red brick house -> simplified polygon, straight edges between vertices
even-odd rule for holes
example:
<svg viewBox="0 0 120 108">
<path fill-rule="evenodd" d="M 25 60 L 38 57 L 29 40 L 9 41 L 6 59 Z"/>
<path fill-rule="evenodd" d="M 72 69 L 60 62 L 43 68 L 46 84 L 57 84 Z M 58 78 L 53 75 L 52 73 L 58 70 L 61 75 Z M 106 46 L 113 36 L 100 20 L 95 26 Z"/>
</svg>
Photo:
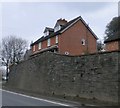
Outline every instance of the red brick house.
<svg viewBox="0 0 120 108">
<path fill-rule="evenodd" d="M 117 36 L 111 36 L 107 39 L 104 41 L 105 45 L 105 50 L 108 51 L 115 51 L 119 50 L 120 52 L 120 36 L 116 35 Z"/>
<path fill-rule="evenodd" d="M 39 39 L 33 43 L 31 45 L 33 55 L 34 54 L 39 53 L 45 51 L 49 51 L 56 52 L 61 54 L 72 55 L 80 55 L 88 53 L 93 53 L 97 52 L 97 42 L 96 42 L 98 38 L 97 37 L 86 23 L 82 18 L 81 16 L 78 17 L 70 21 L 69 22 L 64 19 L 61 19 L 57 20 L 57 21 L 54 28 L 50 28 L 46 27 L 44 31 L 44 36 L 43 36 Z"/>
</svg>

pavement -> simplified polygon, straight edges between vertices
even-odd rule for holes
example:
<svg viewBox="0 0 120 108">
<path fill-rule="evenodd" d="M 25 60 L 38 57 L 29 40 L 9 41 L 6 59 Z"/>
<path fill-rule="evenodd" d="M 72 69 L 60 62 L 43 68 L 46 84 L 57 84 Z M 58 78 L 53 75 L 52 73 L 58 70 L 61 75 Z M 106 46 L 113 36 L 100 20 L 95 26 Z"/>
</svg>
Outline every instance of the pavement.
<svg viewBox="0 0 120 108">
<path fill-rule="evenodd" d="M 10 88 L 2 91 L 2 104 L 5 106 L 35 106 L 33 107 L 38 106 L 43 106 L 41 107 L 46 106 L 44 107 L 49 106 L 57 108 L 56 107 L 64 108 L 62 107 L 69 108 L 120 108 L 120 107 L 108 105 L 105 103 L 97 103 L 92 101 L 92 102 L 88 100 L 82 100 L 78 102 L 76 101 L 72 101 L 58 98 L 54 97 L 42 96 L 35 93 L 30 93 L 25 91 L 10 89 Z"/>
<path fill-rule="evenodd" d="M 30 96 L 17 93 L 9 91 L 3 90 L 2 91 L 2 108 L 29 108 L 27 107 L 32 108 L 37 108 L 35 107 L 40 108 L 48 107 L 53 108 L 120 108 L 120 107 L 108 107 L 100 106 L 102 107 L 98 106 L 72 106 L 72 105 L 67 103 L 63 103 L 55 101 L 48 100 L 34 97 Z"/>
<path fill-rule="evenodd" d="M 4 90 L 2 92 L 2 106 L 70 106 L 68 104 L 64 104 L 56 102 L 43 99 L 33 97 L 21 94 L 19 94 L 17 93 Z"/>
<path fill-rule="evenodd" d="M 24 106 L 30 106 L 30 107 L 34 106 L 34 107 L 38 106 L 47 107 L 45 106 L 53 107 L 58 108 L 56 107 L 61 108 L 77 108 L 79 107 L 75 106 L 74 105 L 69 103 L 69 104 L 65 102 L 61 102 L 50 100 L 39 98 L 26 95 L 22 94 L 9 91 L 5 90 L 2 90 L 2 104 L 3 108 L 6 106 L 10 106 L 8 107 L 13 106 L 11 107 L 15 106 L 13 107 Z M 81 106 L 80 108 L 84 108 L 84 105 L 83 107 Z"/>
</svg>

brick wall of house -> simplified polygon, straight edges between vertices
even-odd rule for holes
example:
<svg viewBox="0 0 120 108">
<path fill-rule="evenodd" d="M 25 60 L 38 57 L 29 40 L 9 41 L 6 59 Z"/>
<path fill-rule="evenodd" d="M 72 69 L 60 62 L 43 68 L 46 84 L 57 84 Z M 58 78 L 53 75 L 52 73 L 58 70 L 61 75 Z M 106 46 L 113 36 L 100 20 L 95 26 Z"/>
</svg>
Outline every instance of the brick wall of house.
<svg viewBox="0 0 120 108">
<path fill-rule="evenodd" d="M 97 52 L 97 41 L 93 35 L 89 32 L 88 33 L 88 53 L 93 53 Z"/>
<path fill-rule="evenodd" d="M 47 47 L 47 40 L 43 41 L 41 45 L 43 50 L 45 48 Z"/>
<path fill-rule="evenodd" d="M 92 53 L 96 52 L 96 40 L 92 34 L 90 32 L 81 21 L 79 21 L 76 23 L 71 27 L 63 33 L 61 34 L 59 38 L 60 38 L 59 41 L 59 51 L 61 54 L 65 54 L 65 52 L 69 52 L 71 56 L 72 55 L 79 55 L 87 53 Z M 85 45 L 82 45 L 82 41 L 80 40 L 85 39 L 86 41 Z M 88 41 L 88 46 L 87 44 Z"/>
<path fill-rule="evenodd" d="M 33 48 L 35 46 L 32 46 L 31 49 L 32 49 L 32 53 L 34 53 Z"/>
<path fill-rule="evenodd" d="M 56 37 L 52 37 L 51 39 L 50 37 L 51 44 L 50 42 L 50 46 L 57 44 L 56 43 Z"/>
<path fill-rule="evenodd" d="M 52 37 L 51 39 L 50 37 L 50 46 L 47 46 L 47 40 L 46 40 L 42 42 L 41 43 L 41 49 L 39 49 L 39 43 L 37 44 L 35 44 L 35 52 L 33 49 L 34 45 L 32 48 L 32 52 L 34 53 L 43 49 L 47 48 L 56 44 L 56 37 Z"/>
<path fill-rule="evenodd" d="M 120 48 L 119 44 L 120 42 L 116 41 L 112 41 L 114 42 L 110 42 L 106 43 L 105 49 L 107 50 L 105 51 L 109 51 L 120 50 L 119 48 Z"/>
</svg>

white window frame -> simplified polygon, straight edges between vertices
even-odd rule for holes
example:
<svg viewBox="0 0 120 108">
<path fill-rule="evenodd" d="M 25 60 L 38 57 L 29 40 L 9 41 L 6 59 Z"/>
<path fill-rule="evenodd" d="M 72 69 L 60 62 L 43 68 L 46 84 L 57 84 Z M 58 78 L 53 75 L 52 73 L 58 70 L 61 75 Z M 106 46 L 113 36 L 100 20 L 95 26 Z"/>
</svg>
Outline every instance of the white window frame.
<svg viewBox="0 0 120 108">
<path fill-rule="evenodd" d="M 85 39 L 81 39 L 82 46 L 83 45 L 87 44 L 85 43 Z"/>
<path fill-rule="evenodd" d="M 60 27 L 62 26 L 58 25 L 54 28 L 54 32 L 56 32 L 60 30 L 62 28 Z"/>
<path fill-rule="evenodd" d="M 33 47 L 33 51 L 35 51 L 35 44 Z"/>
<path fill-rule="evenodd" d="M 47 31 L 44 33 L 44 37 L 45 36 L 49 35 L 49 31 Z"/>
<path fill-rule="evenodd" d="M 56 45 L 58 42 L 58 36 L 56 36 Z"/>
<path fill-rule="evenodd" d="M 69 52 L 67 51 L 65 51 L 65 55 L 69 55 Z"/>
<path fill-rule="evenodd" d="M 41 41 L 38 45 L 38 49 L 40 50 L 41 48 L 41 43 L 42 45 Z"/>
<path fill-rule="evenodd" d="M 47 46 L 50 46 L 50 37 L 47 41 Z"/>
</svg>

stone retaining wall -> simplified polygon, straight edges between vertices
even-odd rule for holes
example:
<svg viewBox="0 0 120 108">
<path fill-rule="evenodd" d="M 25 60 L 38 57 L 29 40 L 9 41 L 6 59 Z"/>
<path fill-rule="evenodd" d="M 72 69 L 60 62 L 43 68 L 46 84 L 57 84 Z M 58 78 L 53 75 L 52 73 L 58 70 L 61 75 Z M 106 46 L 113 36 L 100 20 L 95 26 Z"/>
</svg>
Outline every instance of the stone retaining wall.
<svg viewBox="0 0 120 108">
<path fill-rule="evenodd" d="M 118 102 L 118 88 L 119 76 L 118 71 L 119 73 L 120 59 L 119 61 L 120 56 L 120 52 L 109 52 L 97 54 L 90 55 L 78 56 L 77 57 L 60 55 L 53 53 L 49 52 L 45 52 L 33 57 L 32 57 L 28 60 L 24 61 L 17 65 L 12 66 L 10 70 L 10 78 L 7 84 L 7 86 L 25 90 L 28 90 L 32 92 L 35 92 L 43 94 L 52 95 L 62 95 L 76 97 L 80 97 L 90 99 L 96 99 L 104 101 Z"/>
</svg>

